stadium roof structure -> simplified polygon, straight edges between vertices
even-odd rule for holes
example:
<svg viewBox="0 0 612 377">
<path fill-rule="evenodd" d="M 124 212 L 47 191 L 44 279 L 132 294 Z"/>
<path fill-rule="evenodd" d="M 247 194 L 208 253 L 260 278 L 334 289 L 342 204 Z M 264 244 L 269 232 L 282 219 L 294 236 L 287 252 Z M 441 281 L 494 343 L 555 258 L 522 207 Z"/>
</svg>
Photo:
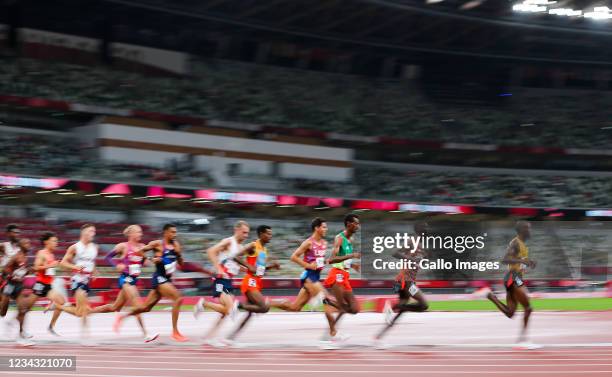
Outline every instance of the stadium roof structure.
<svg viewBox="0 0 612 377">
<path fill-rule="evenodd" d="M 91 0 L 87 7 L 75 7 L 73 0 L 46 2 L 22 0 L 20 22 L 25 26 L 78 34 L 111 34 L 115 38 L 133 38 L 146 36 L 150 43 L 173 44 L 179 49 L 196 51 L 204 48 L 210 36 L 238 35 L 249 41 L 285 41 L 303 46 L 331 48 L 349 45 L 357 51 L 402 57 L 409 56 L 451 55 L 526 61 L 612 65 L 612 50 L 608 48 L 612 32 L 612 14 L 607 7 L 608 0 L 306 0 L 211 0 L 206 2 L 195 0 Z M 191 34 L 193 38 L 181 38 Z"/>
</svg>

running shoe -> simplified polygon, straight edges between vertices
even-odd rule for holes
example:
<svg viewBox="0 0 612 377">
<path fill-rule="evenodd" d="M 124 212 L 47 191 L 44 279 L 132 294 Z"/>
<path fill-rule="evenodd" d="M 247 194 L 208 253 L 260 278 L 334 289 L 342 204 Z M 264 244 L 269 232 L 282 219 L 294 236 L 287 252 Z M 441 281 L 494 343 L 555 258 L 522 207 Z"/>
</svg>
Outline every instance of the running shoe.
<svg viewBox="0 0 612 377">
<path fill-rule="evenodd" d="M 380 339 L 374 339 L 373 343 L 373 347 L 378 350 L 385 350 L 390 348 L 390 345 L 386 343 L 385 343 Z"/>
<path fill-rule="evenodd" d="M 312 304 L 311 310 L 313 311 L 320 310 L 321 308 L 324 304 L 324 302 L 326 299 L 323 293 L 321 292 L 311 300 Z"/>
<path fill-rule="evenodd" d="M 48 325 L 47 331 L 52 335 L 58 337 L 62 336 L 56 332 L 53 327 L 49 326 Z"/>
<path fill-rule="evenodd" d="M 319 347 L 320 348 L 326 350 L 336 350 L 341 348 L 341 345 L 336 341 L 330 340 L 328 341 L 321 341 Z"/>
<path fill-rule="evenodd" d="M 172 339 L 177 342 L 187 342 L 189 339 L 178 332 L 175 331 L 171 336 Z"/>
<path fill-rule="evenodd" d="M 200 298 L 197 302 L 193 309 L 193 314 L 195 319 L 196 318 L 197 319 L 201 313 L 205 311 L 205 307 L 204 306 L 205 300 L 204 298 Z"/>
<path fill-rule="evenodd" d="M 215 339 L 206 339 L 204 343 L 212 347 L 217 348 L 225 348 L 227 345 L 225 343 L 218 339 L 214 338 Z"/>
<path fill-rule="evenodd" d="M 19 337 L 17 340 L 17 344 L 18 344 L 21 346 L 34 346 L 36 343 L 30 339 Z"/>
<path fill-rule="evenodd" d="M 144 341 L 145 343 L 149 343 L 154 341 L 159 337 L 159 333 L 154 333 L 156 334 L 146 336 L 144 337 Z"/>
<path fill-rule="evenodd" d="M 20 333 L 20 337 L 25 339 L 29 339 L 33 338 L 33 335 L 29 333 L 25 330 Z"/>
<path fill-rule="evenodd" d="M 534 350 L 542 348 L 542 346 L 537 344 L 532 343 L 528 341 L 524 341 L 516 344 L 513 348 L 513 349 L 518 350 Z"/>
<path fill-rule="evenodd" d="M 343 342 L 347 341 L 350 337 L 351 336 L 340 332 L 337 332 L 336 335 L 330 338 L 331 341 L 339 342 Z"/>
<path fill-rule="evenodd" d="M 387 300 L 384 305 L 383 312 L 385 316 L 385 322 L 389 325 L 391 325 L 395 313 L 393 311 L 391 303 L 389 300 Z"/>
</svg>

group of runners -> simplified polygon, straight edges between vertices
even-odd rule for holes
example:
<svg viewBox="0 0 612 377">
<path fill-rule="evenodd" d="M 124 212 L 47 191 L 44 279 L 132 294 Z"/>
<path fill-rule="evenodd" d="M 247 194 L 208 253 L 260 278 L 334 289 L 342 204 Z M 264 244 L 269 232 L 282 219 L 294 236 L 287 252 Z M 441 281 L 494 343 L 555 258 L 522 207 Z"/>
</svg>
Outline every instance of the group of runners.
<svg viewBox="0 0 612 377">
<path fill-rule="evenodd" d="M 183 266 L 183 248 L 177 237 L 177 227 L 172 224 L 164 225 L 161 238 L 146 244 L 142 242 L 143 232 L 139 225 L 129 225 L 123 233 L 127 241 L 117 244 L 104 258 L 118 270 L 118 294 L 114 303 L 92 307 L 88 298 L 90 284 L 97 274 L 96 261 L 100 251 L 94 240 L 97 231 L 93 223 L 81 226 L 79 240 L 68 248 L 60 261 L 55 256 L 59 238 L 52 232 L 43 232 L 40 239 L 43 248 L 36 252 L 33 265 L 28 266 L 28 255 L 31 247 L 29 239 L 20 238 L 20 228 L 12 223 L 6 229 L 8 240 L 0 245 L 0 263 L 2 270 L 0 281 L 0 315 L 6 316 L 10 300 L 15 300 L 19 330 L 19 343 L 33 345 L 32 335 L 27 332 L 25 325 L 26 316 L 38 299 L 47 298 L 50 303 L 45 310 L 53 313 L 48 329 L 51 334 L 59 336 L 54 327 L 62 311 L 81 318 L 83 342 L 89 341 L 88 318 L 92 314 L 118 312 L 112 329 L 118 333 L 124 320 L 131 315 L 137 318 L 145 342 L 153 342 L 160 334 L 148 332 L 141 315 L 152 310 L 163 297 L 172 303 L 172 340 L 179 342 L 189 341 L 178 329 L 178 321 L 183 299 L 180 291 L 172 282 L 175 272 Z M 200 299 L 194 307 L 196 319 L 203 311 L 209 310 L 219 313 L 219 317 L 204 338 L 208 344 L 216 347 L 231 346 L 240 332 L 256 313 L 267 313 L 271 308 L 294 312 L 300 311 L 309 303 L 315 307 L 323 307 L 329 330 L 321 341 L 325 348 L 338 348 L 346 338 L 337 330 L 340 319 L 347 314 L 357 314 L 360 309 L 351 285 L 351 270 L 359 271 L 361 253 L 355 250 L 353 239 L 361 224 L 358 215 L 351 213 L 344 217 L 344 229 L 334 237 L 330 254 L 326 237 L 328 229 L 325 219 L 315 218 L 311 223 L 311 234 L 292 254 L 290 260 L 304 269 L 300 277 L 301 288 L 294 300 L 271 300 L 262 294 L 263 280 L 268 270 L 280 268 L 280 264 L 269 256 L 267 246 L 273 237 L 272 228 L 266 225 L 257 226 L 257 239 L 245 244 L 250 235 L 250 225 L 244 221 L 235 222 L 232 236 L 223 239 L 205 251 L 213 267 L 213 300 Z M 509 318 L 513 317 L 519 303 L 524 309 L 524 320 L 519 342 L 519 347 L 530 348 L 538 347 L 527 341 L 526 330 L 532 310 L 523 278 L 524 269 L 535 267 L 535 262 L 529 258 L 526 242 L 530 235 L 530 223 L 520 220 L 516 225 L 516 236 L 510 243 L 503 261 L 510 267 L 503 281 L 507 292 L 506 303 L 501 302 L 487 287 L 476 293 L 488 298 Z M 399 296 L 397 303 L 386 302 L 383 310 L 386 324 L 374 337 L 375 348 L 385 348 L 383 338 L 405 312 L 423 312 L 429 309 L 424 293 L 417 286 L 417 268 L 401 270 L 395 279 L 394 290 Z M 71 290 L 74 296 L 74 305 L 70 305 L 54 281 L 58 269 L 70 270 L 71 274 Z M 145 265 L 152 265 L 151 288 L 145 299 L 141 299 L 137 282 Z M 396 258 L 418 261 L 426 256 L 427 251 L 416 245 L 396 252 Z M 227 337 L 218 337 L 218 331 L 228 317 L 239 323 Z M 241 302 L 236 299 L 232 281 L 244 272 L 239 289 L 245 299 Z M 414 227 L 415 234 L 421 235 L 429 232 L 427 222 L 418 222 Z M 30 293 L 24 287 L 25 277 L 33 273 L 36 277 Z M 322 280 L 321 273 L 329 264 L 331 267 L 326 278 Z M 238 313 L 242 311 L 247 313 L 239 321 Z M 122 311 L 125 306 L 129 306 L 130 310 Z"/>
</svg>

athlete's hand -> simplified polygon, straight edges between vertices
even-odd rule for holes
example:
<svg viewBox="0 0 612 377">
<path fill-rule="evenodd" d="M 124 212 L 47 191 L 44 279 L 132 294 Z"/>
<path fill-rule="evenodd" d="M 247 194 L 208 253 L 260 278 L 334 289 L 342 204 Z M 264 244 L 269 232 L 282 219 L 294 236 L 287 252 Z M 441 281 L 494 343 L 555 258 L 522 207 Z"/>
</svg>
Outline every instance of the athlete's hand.
<svg viewBox="0 0 612 377">
<path fill-rule="evenodd" d="M 256 272 L 256 268 L 254 266 L 250 265 L 247 266 L 248 271 L 252 274 L 255 274 Z"/>
<path fill-rule="evenodd" d="M 317 263 L 315 262 L 311 262 L 313 263 L 307 264 L 306 269 L 313 270 L 317 270 Z"/>
<path fill-rule="evenodd" d="M 360 272 L 360 264 L 352 264 L 351 266 L 355 271 Z"/>
<path fill-rule="evenodd" d="M 271 263 L 268 268 L 271 269 L 275 269 L 280 270 L 281 268 L 281 266 L 279 262 L 273 262 L 275 263 Z"/>
<path fill-rule="evenodd" d="M 48 264 L 49 268 L 53 268 L 58 266 L 59 265 L 59 261 L 55 260 L 53 261 Z"/>
<path fill-rule="evenodd" d="M 354 256 L 352 257 L 356 259 L 361 258 L 361 253 L 359 252 L 354 252 L 352 255 Z"/>
<path fill-rule="evenodd" d="M 122 272 L 124 271 L 126 267 L 125 264 L 121 263 L 117 264 L 116 267 L 117 271 Z"/>
<path fill-rule="evenodd" d="M 157 256 L 156 256 L 152 258 L 151 257 L 152 262 L 156 264 L 160 263 L 161 261 L 161 257 Z"/>
</svg>

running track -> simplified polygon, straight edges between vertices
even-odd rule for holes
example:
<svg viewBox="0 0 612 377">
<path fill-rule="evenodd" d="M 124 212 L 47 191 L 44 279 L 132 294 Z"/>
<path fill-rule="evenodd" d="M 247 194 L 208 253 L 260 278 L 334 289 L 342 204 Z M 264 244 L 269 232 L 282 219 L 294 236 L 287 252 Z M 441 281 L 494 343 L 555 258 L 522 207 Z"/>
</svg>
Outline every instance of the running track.
<svg viewBox="0 0 612 377">
<path fill-rule="evenodd" d="M 169 338 L 170 312 L 149 313 L 145 318 L 149 329 L 163 333 L 157 343 L 144 345 L 141 341 L 134 321 L 127 321 L 121 335 L 115 335 L 110 331 L 113 315 L 92 316 L 92 337 L 97 346 L 82 346 L 78 344 L 80 329 L 77 319 L 65 315 L 57 326 L 63 337 L 54 339 L 43 331 L 49 317 L 39 313 L 31 313 L 30 330 L 38 341 L 35 347 L 18 347 L 11 341 L 0 341 L 0 355 L 46 355 L 77 356 L 78 372 L 0 372 L 0 376 L 57 376 L 76 375 L 86 377 L 121 376 L 170 376 L 174 377 L 215 375 L 220 376 L 308 376 L 330 374 L 336 376 L 384 375 L 441 376 L 463 375 L 468 376 L 502 376 L 520 373 L 521 377 L 538 376 L 553 374 L 557 377 L 572 376 L 612 376 L 612 312 L 588 313 L 535 313 L 531 331 L 533 341 L 543 345 L 543 349 L 532 351 L 516 351 L 511 347 L 519 328 L 519 320 L 509 320 L 497 313 L 421 313 L 407 315 L 388 336 L 389 350 L 381 351 L 371 348 L 371 335 L 382 325 L 382 315 L 374 313 L 366 313 L 348 318 L 340 325 L 345 334 L 352 335 L 342 350 L 320 350 L 318 344 L 325 327 L 325 321 L 321 313 L 273 313 L 255 317 L 240 338 L 240 348 L 217 349 L 199 344 L 202 336 L 216 317 L 208 312 L 197 321 L 188 313 L 182 313 L 180 327 L 192 340 L 186 344 L 173 344 Z M 234 325 L 229 322 L 222 332 L 228 331 Z"/>
</svg>

